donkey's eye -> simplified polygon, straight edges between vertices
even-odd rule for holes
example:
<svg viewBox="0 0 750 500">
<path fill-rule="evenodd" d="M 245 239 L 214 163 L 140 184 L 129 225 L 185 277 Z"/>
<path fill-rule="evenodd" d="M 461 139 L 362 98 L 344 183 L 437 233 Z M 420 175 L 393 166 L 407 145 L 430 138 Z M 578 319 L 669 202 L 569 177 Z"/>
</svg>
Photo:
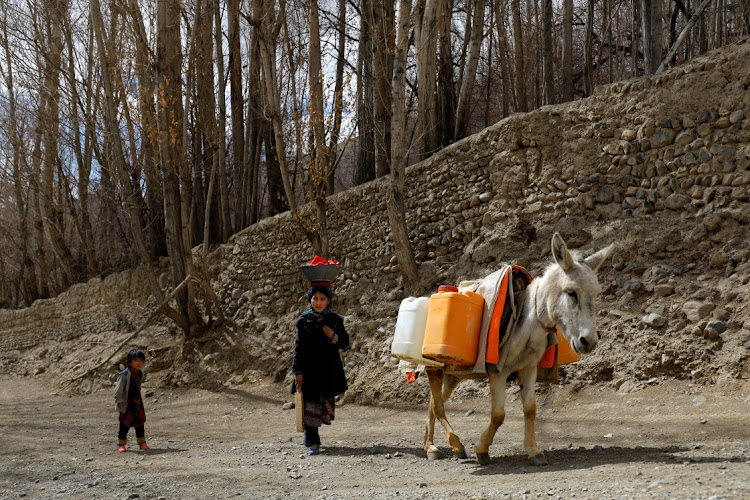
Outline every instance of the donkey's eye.
<svg viewBox="0 0 750 500">
<path fill-rule="evenodd" d="M 578 297 L 577 293 L 573 290 L 568 290 L 566 293 L 576 302 L 578 301 Z"/>
</svg>

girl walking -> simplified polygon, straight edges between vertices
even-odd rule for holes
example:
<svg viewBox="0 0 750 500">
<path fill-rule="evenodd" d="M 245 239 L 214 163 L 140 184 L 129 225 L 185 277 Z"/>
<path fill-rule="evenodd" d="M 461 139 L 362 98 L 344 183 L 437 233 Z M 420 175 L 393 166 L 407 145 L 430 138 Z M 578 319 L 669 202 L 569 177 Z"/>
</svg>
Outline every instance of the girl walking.
<svg viewBox="0 0 750 500">
<path fill-rule="evenodd" d="M 302 314 L 296 323 L 297 333 L 292 368 L 295 378 L 291 392 L 301 391 L 304 396 L 304 444 L 309 447 L 309 455 L 317 455 L 320 451 L 319 427 L 324 424 L 329 425 L 335 418 L 335 397 L 346 391 L 348 387 L 339 351 L 349 346 L 349 335 L 344 326 L 344 319 L 330 310 L 332 295 L 329 282 L 314 282 L 306 295 L 311 308 Z"/>
</svg>

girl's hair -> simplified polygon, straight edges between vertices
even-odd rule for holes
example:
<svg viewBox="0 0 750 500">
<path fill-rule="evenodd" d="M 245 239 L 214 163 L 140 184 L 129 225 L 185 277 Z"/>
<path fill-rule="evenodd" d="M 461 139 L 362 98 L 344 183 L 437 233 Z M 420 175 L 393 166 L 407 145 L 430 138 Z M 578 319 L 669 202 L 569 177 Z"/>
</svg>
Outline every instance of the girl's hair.
<svg viewBox="0 0 750 500">
<path fill-rule="evenodd" d="M 145 354 L 141 350 L 137 348 L 133 348 L 128 352 L 127 357 L 127 365 L 131 364 L 133 360 L 137 358 L 143 360 L 145 363 Z"/>
<path fill-rule="evenodd" d="M 332 292 L 330 287 L 322 286 L 312 286 L 307 293 L 307 299 L 308 303 L 311 303 L 312 297 L 316 292 L 322 292 L 329 300 L 329 304 L 332 299 Z"/>
</svg>

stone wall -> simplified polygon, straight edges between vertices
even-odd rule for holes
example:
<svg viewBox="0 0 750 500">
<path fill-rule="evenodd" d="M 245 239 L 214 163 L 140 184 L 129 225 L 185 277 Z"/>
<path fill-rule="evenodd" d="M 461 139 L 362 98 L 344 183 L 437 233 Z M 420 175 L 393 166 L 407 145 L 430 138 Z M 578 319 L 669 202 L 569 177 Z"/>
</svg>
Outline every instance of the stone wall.
<svg viewBox="0 0 750 500">
<path fill-rule="evenodd" d="M 19 310 L 0 310 L 0 348 L 6 357 L 11 357 L 19 352 L 45 343 L 71 341 L 87 336 L 99 337 L 101 341 L 107 341 L 108 333 L 131 330 L 150 313 L 154 306 L 145 277 L 140 270 L 131 270 L 108 276 L 106 279 L 95 278 L 85 283 L 77 284 L 55 298 L 35 301 L 30 307 Z"/>
<path fill-rule="evenodd" d="M 479 233 L 493 226 L 551 214 L 561 217 L 572 217 L 593 211 L 605 220 L 638 216 L 663 211 L 695 213 L 709 203 L 715 208 L 747 203 L 750 195 L 750 45 L 744 44 L 717 56 L 708 56 L 660 75 L 600 87 L 592 98 L 510 117 L 408 169 L 406 183 L 407 223 L 419 262 L 431 261 L 439 267 L 458 261 Z M 218 270 L 230 313 L 240 321 L 298 310 L 304 305 L 301 299 L 305 286 L 297 267 L 312 257 L 312 250 L 289 215 L 281 215 L 244 230 L 217 252 L 217 256 L 231 256 L 231 265 Z M 388 180 L 381 179 L 331 197 L 329 211 L 332 257 L 342 263 L 343 271 L 336 288 L 344 291 L 358 283 L 388 291 L 398 286 L 399 270 L 389 233 L 386 204 Z"/>
</svg>

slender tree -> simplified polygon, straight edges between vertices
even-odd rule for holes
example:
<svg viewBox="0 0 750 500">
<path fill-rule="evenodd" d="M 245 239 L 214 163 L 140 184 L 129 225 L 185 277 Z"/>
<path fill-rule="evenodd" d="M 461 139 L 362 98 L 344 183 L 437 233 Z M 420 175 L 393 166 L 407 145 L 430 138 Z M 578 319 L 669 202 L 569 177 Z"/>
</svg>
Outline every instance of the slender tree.
<svg viewBox="0 0 750 500">
<path fill-rule="evenodd" d="M 573 67 L 573 13 L 574 7 L 573 0 L 563 0 L 562 41 L 562 98 L 563 102 L 568 102 L 573 100 L 574 94 Z"/>
<path fill-rule="evenodd" d="M 469 118 L 473 96 L 477 68 L 480 56 L 480 51 L 483 41 L 485 6 L 486 8 L 485 0 L 475 0 L 473 7 L 474 17 L 473 15 L 471 37 L 468 48 L 468 56 L 466 65 L 459 94 L 456 124 L 455 131 L 455 139 L 461 139 L 467 135 Z"/>
<path fill-rule="evenodd" d="M 422 14 L 419 39 L 417 43 L 418 110 L 419 130 L 421 141 L 421 158 L 427 158 L 439 149 L 439 140 L 437 118 L 437 93 L 435 80 L 436 68 L 436 54 L 438 30 L 438 13 L 440 0 L 425 0 Z"/>
<path fill-rule="evenodd" d="M 395 44 L 394 67 L 392 86 L 393 98 L 393 112 L 391 126 L 392 149 L 390 167 L 391 177 L 389 187 L 388 206 L 389 221 L 396 253 L 402 275 L 409 281 L 413 281 L 418 276 L 418 266 L 414 256 L 405 219 L 404 186 L 404 177 L 407 158 L 406 131 L 406 99 L 405 95 L 406 79 L 406 63 L 409 45 L 409 31 L 411 15 L 411 0 L 400 0 Z"/>
</svg>

